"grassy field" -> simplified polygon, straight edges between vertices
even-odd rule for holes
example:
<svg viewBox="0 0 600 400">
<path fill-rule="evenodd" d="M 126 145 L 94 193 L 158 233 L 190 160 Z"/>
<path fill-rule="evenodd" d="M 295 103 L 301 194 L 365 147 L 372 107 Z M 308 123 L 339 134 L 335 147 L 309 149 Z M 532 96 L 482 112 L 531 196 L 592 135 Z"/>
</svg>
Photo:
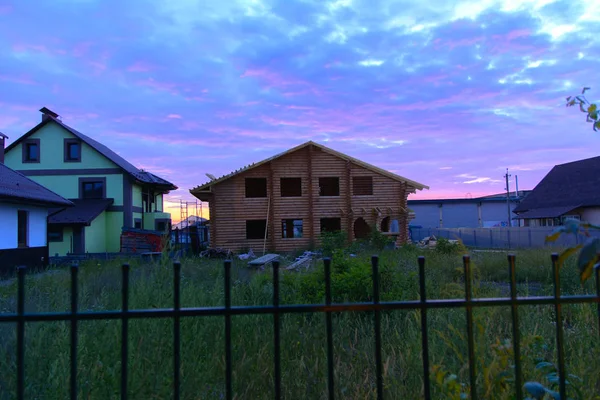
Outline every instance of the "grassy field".
<svg viewBox="0 0 600 400">
<path fill-rule="evenodd" d="M 288 315 L 282 317 L 282 390 L 286 399 L 326 399 L 327 373 L 325 315 Z M 381 252 L 382 300 L 415 300 L 419 297 L 417 255 L 426 255 L 428 298 L 460 298 L 464 296 L 461 255 L 407 248 L 401 250 Z M 182 318 L 182 399 L 218 399 L 224 397 L 224 318 Z M 170 399 L 172 387 L 172 320 L 154 320 L 130 321 L 129 389 L 131 399 Z M 384 378 L 386 399 L 418 399 L 423 397 L 420 319 L 419 311 L 395 311 L 382 315 Z M 372 314 L 345 313 L 334 316 L 336 390 L 338 398 L 362 399 L 375 397 L 375 376 L 373 322 Z M 271 316 L 233 316 L 233 371 L 235 396 L 240 399 L 267 399 L 273 397 L 273 325 Z M 52 323 L 29 323 L 26 327 L 26 399 L 68 399 L 69 365 L 69 323 Z M 486 399 L 514 399 L 510 308 L 497 307 L 474 310 L 479 396 Z M 434 398 L 453 399 L 468 391 L 468 373 L 465 310 L 444 310 L 429 311 L 431 372 Z M 115 321 L 80 322 L 79 357 L 79 394 L 82 399 L 119 399 L 120 367 L 120 321 Z M 570 377 L 569 397 L 587 399 L 600 398 L 600 345 L 596 310 L 594 305 L 564 306 L 566 367 Z M 548 383 L 535 365 L 542 360 L 554 362 L 556 358 L 552 306 L 529 306 L 519 308 L 524 381 L 535 380 Z M 189 259 L 182 262 L 182 307 L 223 305 L 223 261 Z M 82 264 L 80 275 L 80 306 L 82 310 L 120 309 L 120 269 L 117 263 L 90 263 Z M 132 263 L 130 309 L 172 307 L 172 266 L 166 263 L 147 265 Z M 334 257 L 333 293 L 336 301 L 363 301 L 371 299 L 370 252 L 352 258 L 339 252 Z M 26 312 L 67 311 L 70 304 L 68 270 L 53 270 L 46 274 L 26 276 Z M 546 250 L 516 251 L 519 295 L 549 295 L 552 291 L 550 252 Z M 475 297 L 492 297 L 507 294 L 508 270 L 505 253 L 473 253 Z M 232 301 L 234 305 L 262 305 L 272 302 L 271 272 L 250 272 L 243 261 L 235 260 L 232 273 Z M 324 285 L 322 267 L 306 272 L 281 272 L 281 302 L 288 304 L 323 302 Z M 3 324 L 0 328 L 0 399 L 12 399 L 16 382 L 15 349 L 15 325 Z M 568 262 L 561 272 L 563 294 L 594 293 L 592 283 L 580 286 L 575 266 Z M 4 312 L 16 312 L 16 282 L 0 285 L 0 309 Z"/>
</svg>

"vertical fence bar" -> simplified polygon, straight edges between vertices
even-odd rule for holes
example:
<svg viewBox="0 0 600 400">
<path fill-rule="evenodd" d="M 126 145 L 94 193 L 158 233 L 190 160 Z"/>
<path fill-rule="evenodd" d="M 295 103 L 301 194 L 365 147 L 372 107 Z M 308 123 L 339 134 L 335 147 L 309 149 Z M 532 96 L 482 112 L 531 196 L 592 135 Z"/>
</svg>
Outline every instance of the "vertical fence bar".
<svg viewBox="0 0 600 400">
<path fill-rule="evenodd" d="M 493 248 L 493 229 L 490 229 L 490 247 Z"/>
<path fill-rule="evenodd" d="M 19 318 L 17 324 L 17 400 L 23 400 L 24 398 L 25 356 L 24 345 L 25 323 L 24 316 L 25 292 L 24 283 L 26 267 L 20 265 L 17 269 L 18 288 L 17 297 L 17 313 Z"/>
<path fill-rule="evenodd" d="M 381 326 L 381 312 L 377 308 L 374 312 L 375 350 L 377 394 L 378 399 L 383 399 L 383 383 L 382 360 Z M 379 268 L 379 261 L 378 256 L 374 255 L 371 259 L 372 264 L 373 294 L 373 303 L 378 305 L 380 301 Z"/>
<path fill-rule="evenodd" d="M 558 262 L 558 253 L 553 253 L 551 257 L 553 270 L 554 282 L 555 317 L 556 327 L 556 339 L 557 345 L 558 367 L 560 398 L 562 399 L 566 399 L 566 382 L 565 369 L 563 332 L 562 305 L 560 302 L 560 272 Z"/>
<path fill-rule="evenodd" d="M 597 296 L 600 300 L 600 263 L 595 266 L 596 294 Z M 600 301 L 597 306 L 598 322 L 598 331 L 600 337 Z"/>
<path fill-rule="evenodd" d="M 428 332 L 426 298 L 425 264 L 425 257 L 419 255 L 418 259 L 419 271 L 420 299 L 422 307 L 421 308 L 421 321 L 422 343 L 423 370 L 424 384 L 424 398 L 427 400 L 431 399 L 430 387 L 429 364 Z"/>
<path fill-rule="evenodd" d="M 477 230 L 473 230 L 473 235 L 474 245 L 472 246 L 477 247 Z"/>
<path fill-rule="evenodd" d="M 278 308 L 279 306 L 279 261 L 272 261 L 273 273 L 273 305 L 275 309 L 273 317 L 274 325 L 274 365 L 275 369 L 274 373 L 275 399 L 281 399 L 281 377 L 280 354 L 280 313 Z"/>
<path fill-rule="evenodd" d="M 335 396 L 334 387 L 334 364 L 333 347 L 332 324 L 332 314 L 328 311 L 326 314 L 326 323 L 327 345 L 327 358 L 328 380 L 328 399 L 333 400 Z M 325 299 L 328 306 L 332 304 L 331 281 L 331 258 L 325 258 L 324 261 L 325 285 Z"/>
<path fill-rule="evenodd" d="M 518 312 L 518 307 L 516 302 L 517 298 L 516 281 L 516 258 L 514 254 L 510 254 L 508 257 L 510 284 L 511 308 L 513 341 L 513 348 L 515 368 L 515 390 L 517 399 L 523 399 L 522 390 L 522 377 L 521 368 L 520 345 L 520 336 Z"/>
<path fill-rule="evenodd" d="M 78 324 L 77 316 L 78 308 L 78 275 L 79 267 L 77 263 L 71 265 L 71 316 L 70 357 L 71 355 L 70 364 L 70 396 L 71 400 L 77 399 L 77 357 L 78 335 L 77 336 Z"/>
<path fill-rule="evenodd" d="M 174 313 L 173 324 L 174 322 L 173 330 L 174 334 L 173 341 L 173 378 L 174 400 L 180 400 L 180 369 L 181 361 L 180 344 L 181 346 L 180 317 L 181 301 L 180 297 L 181 293 L 180 291 L 181 275 L 181 263 L 177 260 L 173 265 L 174 267 L 173 272 L 174 286 L 173 284 L 174 296 Z"/>
<path fill-rule="evenodd" d="M 226 400 L 231 400 L 233 395 L 232 394 L 232 355 L 231 332 L 231 264 L 232 264 L 231 260 L 224 260 L 224 273 L 225 319 L 225 345 L 226 379 Z"/>
<path fill-rule="evenodd" d="M 121 347 L 121 400 L 127 400 L 128 374 L 128 314 L 129 275 L 130 266 L 127 263 L 122 265 L 122 313 L 121 320 L 122 324 Z"/>
<path fill-rule="evenodd" d="M 531 228 L 529 228 L 528 231 L 528 235 L 529 247 L 532 247 L 532 235 Z"/>
<path fill-rule="evenodd" d="M 468 354 L 470 385 L 471 399 L 475 400 L 477 399 L 476 380 L 476 376 L 474 348 L 473 312 L 471 303 L 472 299 L 472 283 L 471 278 L 470 257 L 464 254 L 463 258 L 465 286 L 465 298 L 467 302 L 466 307 L 467 326 Z"/>
<path fill-rule="evenodd" d="M 511 237 L 510 224 L 509 227 L 507 229 L 507 237 L 508 247 L 510 250 L 511 246 Z"/>
</svg>

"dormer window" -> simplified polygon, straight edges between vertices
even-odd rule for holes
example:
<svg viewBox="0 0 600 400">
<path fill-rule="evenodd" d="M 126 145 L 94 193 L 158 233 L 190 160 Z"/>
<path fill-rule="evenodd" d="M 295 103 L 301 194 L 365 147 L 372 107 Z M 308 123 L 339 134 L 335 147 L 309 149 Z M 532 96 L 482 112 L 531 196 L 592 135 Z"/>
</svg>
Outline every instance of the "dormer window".
<svg viewBox="0 0 600 400">
<path fill-rule="evenodd" d="M 22 148 L 22 163 L 40 163 L 40 139 L 28 139 L 23 141 Z"/>
<path fill-rule="evenodd" d="M 81 162 L 81 142 L 77 139 L 64 139 L 64 162 Z"/>
</svg>

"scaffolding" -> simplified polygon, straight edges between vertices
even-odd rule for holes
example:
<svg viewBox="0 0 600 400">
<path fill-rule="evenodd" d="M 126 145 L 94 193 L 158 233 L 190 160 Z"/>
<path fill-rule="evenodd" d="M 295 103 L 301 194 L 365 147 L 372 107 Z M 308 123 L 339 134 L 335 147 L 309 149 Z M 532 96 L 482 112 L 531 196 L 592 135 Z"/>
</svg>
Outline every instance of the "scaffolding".
<svg viewBox="0 0 600 400">
<path fill-rule="evenodd" d="M 178 233 L 179 235 L 179 242 L 182 246 L 182 249 L 189 250 L 191 243 L 191 234 L 189 226 L 190 224 L 189 217 L 190 207 L 194 212 L 195 221 L 194 225 L 198 220 L 198 205 L 202 210 L 202 202 L 198 203 L 198 200 L 192 201 L 185 201 L 180 199 L 180 228 Z"/>
</svg>

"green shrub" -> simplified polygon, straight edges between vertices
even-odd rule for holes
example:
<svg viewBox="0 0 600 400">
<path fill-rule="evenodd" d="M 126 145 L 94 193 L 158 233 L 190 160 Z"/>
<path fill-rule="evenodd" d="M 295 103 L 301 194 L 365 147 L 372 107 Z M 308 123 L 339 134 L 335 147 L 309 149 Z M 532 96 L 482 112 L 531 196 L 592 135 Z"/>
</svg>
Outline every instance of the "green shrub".
<svg viewBox="0 0 600 400">
<path fill-rule="evenodd" d="M 345 248 L 347 245 L 347 233 L 340 231 L 334 232 L 324 232 L 320 234 L 321 242 L 321 249 L 324 256 L 332 257 L 334 250 L 339 249 Z"/>
</svg>

